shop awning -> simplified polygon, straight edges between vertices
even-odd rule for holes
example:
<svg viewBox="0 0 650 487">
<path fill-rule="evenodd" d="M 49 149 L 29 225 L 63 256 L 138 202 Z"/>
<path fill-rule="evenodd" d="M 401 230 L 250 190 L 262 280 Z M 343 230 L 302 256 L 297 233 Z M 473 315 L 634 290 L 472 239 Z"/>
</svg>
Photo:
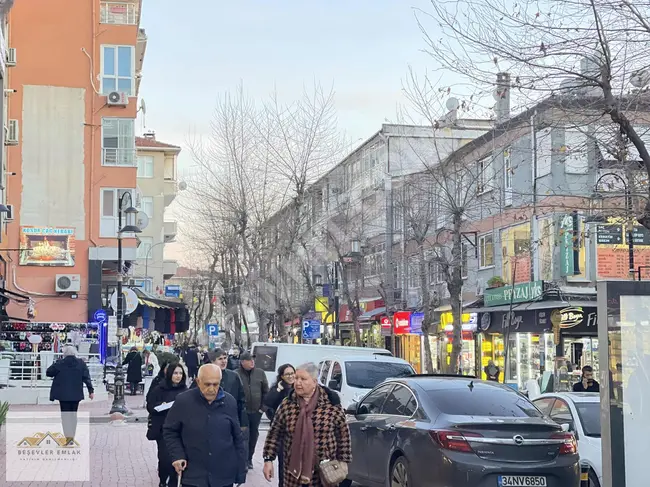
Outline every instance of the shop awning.
<svg viewBox="0 0 650 487">
<path fill-rule="evenodd" d="M 530 310 L 551 309 L 571 307 L 597 307 L 596 301 L 592 301 L 581 299 L 579 300 L 557 300 L 537 301 L 525 303 L 515 303 L 512 305 L 512 309 L 518 311 Z M 469 308 L 462 309 L 465 312 L 479 313 L 498 312 L 508 312 L 510 309 L 510 305 L 500 305 L 500 306 Z"/>
<path fill-rule="evenodd" d="M 473 301 L 469 301 L 462 304 L 463 310 L 463 312 L 474 312 L 473 308 L 472 310 L 468 309 L 478 302 L 478 300 L 471 300 Z M 452 309 L 451 305 L 447 304 L 448 305 L 443 305 L 438 307 L 434 309 L 434 312 L 439 313 L 447 312 L 451 312 L 453 310 Z"/>
<path fill-rule="evenodd" d="M 359 321 L 363 322 L 374 321 L 379 317 L 387 312 L 385 307 L 380 307 L 375 309 L 374 309 L 364 313 L 359 317 Z"/>
<path fill-rule="evenodd" d="M 153 308 L 168 309 L 178 309 L 182 308 L 186 309 L 186 304 L 181 301 L 174 301 L 161 299 L 153 297 L 149 294 L 138 288 L 134 287 L 130 289 L 132 289 L 135 293 L 138 298 L 139 304 Z"/>
</svg>

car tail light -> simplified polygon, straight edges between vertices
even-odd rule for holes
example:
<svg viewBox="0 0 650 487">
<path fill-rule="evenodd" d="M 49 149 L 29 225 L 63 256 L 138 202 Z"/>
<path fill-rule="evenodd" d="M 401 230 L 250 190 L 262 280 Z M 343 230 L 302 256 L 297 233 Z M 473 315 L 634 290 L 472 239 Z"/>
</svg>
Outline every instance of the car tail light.
<svg viewBox="0 0 650 487">
<path fill-rule="evenodd" d="M 471 453 L 473 450 L 468 441 L 467 438 L 476 437 L 481 437 L 481 435 L 472 433 L 463 433 L 455 431 L 429 431 L 430 435 L 432 438 L 441 448 L 452 451 Z"/>
<path fill-rule="evenodd" d="M 575 437 L 572 433 L 568 432 L 553 434 L 552 438 L 557 439 L 562 439 L 565 441 L 561 444 L 559 453 L 560 455 L 575 454 L 577 453 L 577 443 Z"/>
</svg>

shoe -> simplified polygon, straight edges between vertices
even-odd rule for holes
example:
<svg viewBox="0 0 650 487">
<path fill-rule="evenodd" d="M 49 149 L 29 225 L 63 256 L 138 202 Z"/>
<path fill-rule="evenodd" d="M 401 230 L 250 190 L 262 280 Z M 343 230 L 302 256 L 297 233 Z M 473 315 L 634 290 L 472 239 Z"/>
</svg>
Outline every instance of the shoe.
<svg viewBox="0 0 650 487">
<path fill-rule="evenodd" d="M 253 470 L 253 463 L 254 462 L 250 461 L 248 463 L 248 470 Z"/>
</svg>

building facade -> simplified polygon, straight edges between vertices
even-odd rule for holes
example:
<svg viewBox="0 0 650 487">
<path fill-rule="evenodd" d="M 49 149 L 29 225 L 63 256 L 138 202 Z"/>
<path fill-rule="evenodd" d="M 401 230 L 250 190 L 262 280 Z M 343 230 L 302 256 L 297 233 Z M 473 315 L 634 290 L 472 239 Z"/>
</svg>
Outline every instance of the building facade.
<svg viewBox="0 0 650 487">
<path fill-rule="evenodd" d="M 8 45 L 13 51 L 16 65 L 9 71 L 7 123 L 15 140 L 7 149 L 7 199 L 13 219 L 7 225 L 7 238 L 1 243 L 9 259 L 6 274 L 8 288 L 29 295 L 34 300 L 38 321 L 87 322 L 107 301 L 107 286 L 117 281 L 117 237 L 120 201 L 126 207 L 134 204 L 137 166 L 135 128 L 139 85 L 147 39 L 140 25 L 141 0 L 110 2 L 95 0 L 75 3 L 74 8 L 63 9 L 55 2 L 36 0 L 29 2 L 18 2 L 9 15 Z M 136 261 L 136 237 L 124 235 L 124 261 Z M 24 309 L 10 307 L 14 316 L 24 316 Z"/>
<path fill-rule="evenodd" d="M 138 209 L 146 215 L 146 226 L 141 222 L 142 233 L 138 235 L 139 243 L 137 251 L 137 262 L 132 274 L 131 284 L 159 297 L 165 295 L 165 281 L 169 279 L 176 273 L 177 263 L 172 259 L 165 260 L 164 255 L 165 244 L 174 241 L 177 233 L 177 222 L 170 219 L 165 219 L 165 211 L 175 198 L 178 192 L 177 169 L 177 157 L 181 150 L 179 147 L 156 140 L 155 132 L 146 132 L 143 137 L 136 137 L 137 159 L 137 167 Z"/>
</svg>

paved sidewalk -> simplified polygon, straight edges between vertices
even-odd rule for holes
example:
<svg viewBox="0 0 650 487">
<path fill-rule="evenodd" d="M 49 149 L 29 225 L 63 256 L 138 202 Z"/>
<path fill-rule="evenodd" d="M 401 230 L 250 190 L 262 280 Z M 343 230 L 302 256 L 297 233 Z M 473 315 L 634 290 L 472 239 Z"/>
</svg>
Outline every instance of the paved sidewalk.
<svg viewBox="0 0 650 487">
<path fill-rule="evenodd" d="M 5 487 L 158 487 L 156 443 L 145 439 L 146 423 L 106 423 L 104 424 L 93 424 L 90 428 L 91 482 L 58 482 L 54 479 L 49 482 L 6 482 L 6 440 L 3 429 L 0 435 L 0 486 Z M 277 487 L 277 479 L 270 483 L 266 482 L 262 475 L 262 455 L 255 454 L 255 469 L 250 471 L 245 486 L 250 487 Z M 262 425 L 258 449 L 259 451 L 262 447 L 268 425 Z"/>
</svg>

